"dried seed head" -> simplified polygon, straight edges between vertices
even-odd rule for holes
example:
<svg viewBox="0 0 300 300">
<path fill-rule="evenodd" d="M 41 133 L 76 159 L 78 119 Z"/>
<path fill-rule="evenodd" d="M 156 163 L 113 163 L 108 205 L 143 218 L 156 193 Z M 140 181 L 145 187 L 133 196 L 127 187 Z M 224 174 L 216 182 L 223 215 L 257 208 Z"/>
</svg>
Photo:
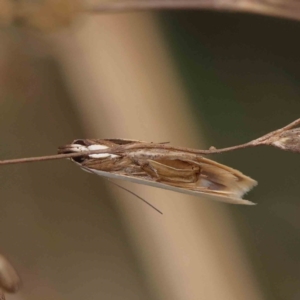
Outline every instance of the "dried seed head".
<svg viewBox="0 0 300 300">
<path fill-rule="evenodd" d="M 16 271 L 13 267 L 4 256 L 0 255 L 0 289 L 10 293 L 12 293 L 16 292 L 19 288 L 21 284 L 20 278 L 19 277 Z"/>
<path fill-rule="evenodd" d="M 288 130 L 283 132 L 278 135 L 276 135 L 267 140 L 266 140 L 264 144 L 269 145 L 271 145 L 279 148 L 283 150 L 299 153 L 300 153 L 300 128 L 296 128 L 294 129 Z"/>
</svg>

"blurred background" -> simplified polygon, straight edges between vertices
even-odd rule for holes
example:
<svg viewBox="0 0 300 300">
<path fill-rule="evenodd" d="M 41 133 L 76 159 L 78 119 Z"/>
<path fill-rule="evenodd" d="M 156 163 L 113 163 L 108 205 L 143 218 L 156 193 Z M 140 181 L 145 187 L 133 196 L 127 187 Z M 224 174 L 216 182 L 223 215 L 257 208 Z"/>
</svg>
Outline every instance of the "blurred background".
<svg viewBox="0 0 300 300">
<path fill-rule="evenodd" d="M 156 142 L 170 142 L 174 145 L 205 149 L 212 145 L 218 148 L 246 142 L 285 125 L 300 116 L 300 82 L 299 43 L 300 25 L 297 21 L 240 13 L 221 13 L 210 11 L 189 11 L 141 12 L 117 14 L 93 14 L 66 0 L 17 1 L 1 0 L 0 5 L 0 109 L 1 159 L 55 154 L 57 147 L 79 138 L 125 138 Z M 105 299 L 194 300 L 271 299 L 300 299 L 300 211 L 299 160 L 297 155 L 270 148 L 254 148 L 209 157 L 239 170 L 257 180 L 259 184 L 246 198 L 259 204 L 253 207 L 228 205 L 157 189 L 118 182 L 144 198 L 164 212 L 162 216 L 131 195 L 109 184 L 105 179 L 83 172 L 67 160 L 0 167 L 0 238 L 0 251 L 15 265 L 24 283 L 18 294 L 6 296 L 10 300 L 33 299 Z"/>
</svg>

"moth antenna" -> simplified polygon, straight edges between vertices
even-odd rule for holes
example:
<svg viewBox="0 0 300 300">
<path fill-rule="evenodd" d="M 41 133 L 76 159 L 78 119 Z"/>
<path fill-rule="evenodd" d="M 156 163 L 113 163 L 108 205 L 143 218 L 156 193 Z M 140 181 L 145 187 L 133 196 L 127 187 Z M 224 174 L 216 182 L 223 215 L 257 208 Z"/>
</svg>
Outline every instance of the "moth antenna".
<svg viewBox="0 0 300 300">
<path fill-rule="evenodd" d="M 148 205 L 155 210 L 161 214 L 163 214 L 162 212 L 150 203 L 141 197 L 139 196 L 135 193 L 116 183 L 112 181 L 107 178 L 106 178 L 109 182 L 115 185 L 121 189 L 122 189 L 135 196 L 139 199 L 143 201 L 144 203 Z M 97 175 L 92 169 L 81 166 L 82 169 L 86 170 L 86 171 Z"/>
<path fill-rule="evenodd" d="M 161 214 L 163 214 L 162 212 L 150 203 L 135 193 L 124 187 L 112 181 L 107 178 L 106 178 L 109 182 L 126 191 L 131 194 L 135 196 L 139 199 L 143 201 L 144 203 L 148 205 L 155 210 Z"/>
</svg>

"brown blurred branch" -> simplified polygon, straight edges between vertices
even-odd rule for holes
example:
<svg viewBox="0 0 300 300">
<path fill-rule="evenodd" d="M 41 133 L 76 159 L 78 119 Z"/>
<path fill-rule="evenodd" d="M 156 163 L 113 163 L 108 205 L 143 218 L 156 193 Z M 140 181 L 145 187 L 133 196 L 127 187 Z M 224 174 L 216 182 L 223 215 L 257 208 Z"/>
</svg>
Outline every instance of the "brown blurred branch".
<svg viewBox="0 0 300 300">
<path fill-rule="evenodd" d="M 275 0 L 277 1 L 269 0 L 132 0 L 124 1 L 113 1 L 100 3 L 87 8 L 83 11 L 90 13 L 118 13 L 134 11 L 157 10 L 168 10 L 191 9 L 212 10 L 230 12 L 241 12 L 262 14 L 267 15 L 287 18 L 296 20 L 300 20 L 300 1 L 296 0 Z"/>
<path fill-rule="evenodd" d="M 21 285 L 21 281 L 16 271 L 9 261 L 2 255 L 0 253 L 0 300 L 5 300 L 5 296 L 4 292 L 13 293 L 17 292 L 19 289 Z"/>
</svg>

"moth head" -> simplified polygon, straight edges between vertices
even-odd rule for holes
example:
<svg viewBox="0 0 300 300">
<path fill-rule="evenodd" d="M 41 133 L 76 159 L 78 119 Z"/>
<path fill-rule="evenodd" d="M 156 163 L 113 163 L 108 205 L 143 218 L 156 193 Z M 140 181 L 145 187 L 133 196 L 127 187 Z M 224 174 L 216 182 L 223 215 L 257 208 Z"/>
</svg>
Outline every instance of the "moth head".
<svg viewBox="0 0 300 300">
<path fill-rule="evenodd" d="M 71 144 L 63 146 L 58 148 L 58 154 L 80 153 L 83 152 L 109 149 L 108 145 L 103 145 L 99 143 L 95 143 L 91 142 L 94 140 L 76 140 Z M 105 158 L 111 158 L 118 157 L 118 156 L 113 154 L 107 153 L 102 153 L 96 154 L 98 153 L 94 154 L 91 154 L 72 158 L 72 160 L 78 163 L 80 163 L 87 159 L 92 158 L 90 159 L 100 158 L 98 159 Z"/>
</svg>

